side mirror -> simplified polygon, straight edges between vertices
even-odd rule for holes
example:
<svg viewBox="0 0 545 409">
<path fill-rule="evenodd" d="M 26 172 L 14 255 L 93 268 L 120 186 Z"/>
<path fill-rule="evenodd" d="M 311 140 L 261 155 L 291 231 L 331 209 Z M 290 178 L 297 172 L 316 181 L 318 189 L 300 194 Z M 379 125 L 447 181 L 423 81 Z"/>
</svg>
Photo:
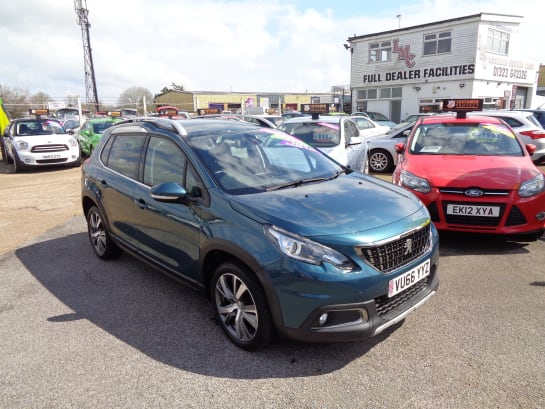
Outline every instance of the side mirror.
<svg viewBox="0 0 545 409">
<path fill-rule="evenodd" d="M 533 155 L 537 149 L 536 145 L 532 144 L 528 144 L 524 147 L 526 147 L 526 149 L 530 155 Z"/>
<path fill-rule="evenodd" d="M 405 143 L 398 143 L 394 145 L 394 147 L 395 151 L 399 154 L 402 154 L 405 149 Z"/>
<path fill-rule="evenodd" d="M 159 201 L 164 202 L 181 202 L 185 201 L 188 195 L 184 187 L 174 182 L 164 182 L 166 183 L 159 184 L 152 187 L 150 193 L 152 198 Z"/>
</svg>

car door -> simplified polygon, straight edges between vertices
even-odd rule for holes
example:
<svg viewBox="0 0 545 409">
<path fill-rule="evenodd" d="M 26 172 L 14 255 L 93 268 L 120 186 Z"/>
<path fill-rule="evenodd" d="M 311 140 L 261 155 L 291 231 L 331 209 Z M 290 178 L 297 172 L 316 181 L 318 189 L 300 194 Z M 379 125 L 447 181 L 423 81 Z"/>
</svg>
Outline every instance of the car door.
<svg viewBox="0 0 545 409">
<path fill-rule="evenodd" d="M 139 161 L 146 138 L 146 134 L 131 134 L 118 132 L 111 137 L 100 154 L 101 161 L 104 163 L 105 167 L 98 170 L 93 182 L 99 191 L 97 195 L 100 199 L 101 205 L 107 219 L 111 233 L 130 248 L 138 248 L 138 241 L 136 232 L 133 226 L 135 214 L 134 195 L 134 188 L 137 183 L 139 170 Z"/>
<path fill-rule="evenodd" d="M 79 133 L 78 138 L 82 151 L 89 155 L 90 152 L 89 145 L 90 137 L 89 133 L 90 127 L 91 126 L 90 122 L 86 121 L 82 126 Z"/>
<path fill-rule="evenodd" d="M 199 239 L 201 228 L 201 221 L 193 203 L 190 199 L 186 201 L 162 201 L 154 199 L 151 194 L 152 187 L 169 182 L 173 182 L 183 186 L 189 194 L 196 185 L 203 191 L 203 184 L 180 147 L 170 139 L 153 134 L 149 139 L 143 159 L 143 183 L 136 185 L 134 200 L 136 207 L 134 222 L 134 227 L 137 232 L 140 249 L 148 258 L 177 274 L 181 275 L 190 280 L 196 280 L 199 255 Z"/>
<path fill-rule="evenodd" d="M 341 129 L 344 134 L 344 138 L 346 141 L 346 147 L 347 163 L 353 170 L 365 173 L 367 168 L 367 143 L 361 135 L 357 126 L 354 122 L 348 119 L 345 119 L 342 124 Z"/>
</svg>

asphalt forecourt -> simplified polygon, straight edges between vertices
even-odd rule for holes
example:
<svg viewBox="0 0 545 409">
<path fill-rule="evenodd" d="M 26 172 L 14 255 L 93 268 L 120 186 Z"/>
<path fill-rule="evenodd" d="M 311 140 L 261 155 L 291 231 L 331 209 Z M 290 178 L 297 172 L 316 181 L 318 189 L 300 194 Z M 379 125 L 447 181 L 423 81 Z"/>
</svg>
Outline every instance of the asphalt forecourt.
<svg viewBox="0 0 545 409">
<path fill-rule="evenodd" d="M 127 255 L 107 264 L 97 259 L 89 246 L 85 222 L 79 208 L 79 169 L 61 169 L 12 173 L 1 164 L 0 178 L 2 243 L 6 243 L 0 253 L 0 363 L 0 407 L 17 408 L 77 407 L 82 408 L 152 408 L 156 407 L 261 408 L 295 407 L 302 408 L 468 408 L 545 408 L 545 367 L 541 360 L 545 353 L 543 315 L 545 308 L 545 237 L 533 242 L 505 242 L 479 236 L 441 235 L 438 293 L 429 302 L 409 315 L 405 320 L 373 339 L 343 344 L 312 344 L 278 341 L 255 353 L 244 352 L 229 342 L 214 321 L 209 301 Z"/>
</svg>

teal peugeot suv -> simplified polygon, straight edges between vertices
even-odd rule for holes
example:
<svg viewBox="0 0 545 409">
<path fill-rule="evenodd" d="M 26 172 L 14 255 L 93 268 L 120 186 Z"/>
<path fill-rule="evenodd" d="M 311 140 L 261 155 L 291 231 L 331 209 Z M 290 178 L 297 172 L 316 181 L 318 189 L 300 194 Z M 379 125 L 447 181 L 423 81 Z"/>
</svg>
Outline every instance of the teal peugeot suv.
<svg viewBox="0 0 545 409">
<path fill-rule="evenodd" d="M 133 118 L 114 125 L 106 130 L 100 142 L 82 167 L 82 204 L 92 248 L 99 258 L 106 260 L 124 251 L 146 261 L 161 271 L 203 292 L 211 301 L 216 318 L 228 338 L 238 347 L 249 350 L 263 347 L 276 336 L 311 342 L 355 341 L 373 336 L 404 319 L 406 315 L 428 301 L 438 289 L 438 235 L 427 210 L 413 194 L 388 182 L 346 168 L 311 146 L 279 130 L 238 121 L 202 119 Z"/>
</svg>

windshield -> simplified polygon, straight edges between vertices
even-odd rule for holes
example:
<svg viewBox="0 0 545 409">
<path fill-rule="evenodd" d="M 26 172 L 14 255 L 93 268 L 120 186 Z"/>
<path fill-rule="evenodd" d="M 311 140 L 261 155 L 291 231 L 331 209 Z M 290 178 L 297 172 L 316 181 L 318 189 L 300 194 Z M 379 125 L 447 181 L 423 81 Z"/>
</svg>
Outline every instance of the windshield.
<svg viewBox="0 0 545 409">
<path fill-rule="evenodd" d="M 338 176 L 344 169 L 319 151 L 295 138 L 275 129 L 257 127 L 253 130 L 245 129 L 239 133 L 234 132 L 221 134 L 213 132 L 189 136 L 188 141 L 203 163 L 220 186 L 230 194 L 243 194 L 271 190 L 329 179 Z"/>
<path fill-rule="evenodd" d="M 389 119 L 384 115 L 380 113 L 376 112 L 368 112 L 369 117 L 373 120 L 378 121 L 389 121 Z"/>
<path fill-rule="evenodd" d="M 62 125 L 58 122 L 54 120 L 42 119 L 28 119 L 30 120 L 21 121 L 17 123 L 17 127 L 16 134 L 21 136 L 30 135 L 42 135 L 61 134 L 65 134 L 66 132 Z"/>
<path fill-rule="evenodd" d="M 512 131 L 506 126 L 499 124 L 476 123 L 444 124 L 423 124 L 417 128 L 410 144 L 410 152 L 416 154 L 461 155 L 504 156 L 523 156 L 523 152 L 521 147 Z"/>
<path fill-rule="evenodd" d="M 293 123 L 285 123 L 280 126 L 280 129 L 298 138 L 308 144 L 315 147 L 322 148 L 328 148 L 337 146 L 340 142 L 340 127 L 338 123 L 318 122 L 297 122 Z"/>
</svg>

